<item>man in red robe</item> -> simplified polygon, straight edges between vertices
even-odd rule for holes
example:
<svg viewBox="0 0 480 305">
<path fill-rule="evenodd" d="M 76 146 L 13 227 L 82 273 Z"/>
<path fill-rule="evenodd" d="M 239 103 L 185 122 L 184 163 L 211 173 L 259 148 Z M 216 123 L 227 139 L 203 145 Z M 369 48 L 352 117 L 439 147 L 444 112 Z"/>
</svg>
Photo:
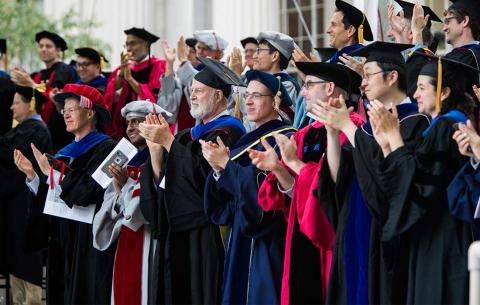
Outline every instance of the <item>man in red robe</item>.
<svg viewBox="0 0 480 305">
<path fill-rule="evenodd" d="M 257 167 L 271 172 L 267 177 L 260 188 L 258 197 L 260 206 L 266 211 L 281 211 L 285 214 L 288 223 L 286 240 L 281 302 L 283 304 L 304 303 L 321 304 L 325 302 L 326 292 L 335 237 L 335 231 L 330 219 L 331 210 L 321 205 L 313 194 L 318 185 L 318 174 L 323 156 L 326 151 L 327 130 L 323 124 L 315 120 L 313 123 L 296 132 L 291 139 L 281 135 L 275 135 L 276 141 L 280 148 L 282 158 L 280 162 L 270 148 L 265 152 L 251 152 L 252 161 Z M 301 93 L 307 101 L 307 112 L 319 101 L 327 101 L 332 102 L 341 98 L 346 99 L 353 88 L 358 88 L 361 82 L 361 77 L 347 67 L 333 63 L 316 63 L 296 62 L 297 68 L 306 75 L 306 81 Z M 351 119 L 359 125 L 363 122 L 358 115 L 353 113 Z M 343 136 L 342 142 L 346 141 Z"/>
<path fill-rule="evenodd" d="M 112 113 L 112 123 L 105 126 L 105 132 L 118 140 L 124 135 L 125 127 L 125 123 L 124 119 L 121 115 L 121 110 L 124 106 L 132 101 L 139 100 L 149 100 L 153 102 L 157 101 L 158 95 L 160 88 L 160 77 L 164 74 L 167 62 L 150 55 L 150 46 L 160 38 L 145 30 L 136 27 L 123 31 L 127 36 L 125 44 L 127 50 L 121 53 L 121 65 L 114 70 L 109 79 L 105 93 L 105 98 L 107 109 Z"/>
</svg>

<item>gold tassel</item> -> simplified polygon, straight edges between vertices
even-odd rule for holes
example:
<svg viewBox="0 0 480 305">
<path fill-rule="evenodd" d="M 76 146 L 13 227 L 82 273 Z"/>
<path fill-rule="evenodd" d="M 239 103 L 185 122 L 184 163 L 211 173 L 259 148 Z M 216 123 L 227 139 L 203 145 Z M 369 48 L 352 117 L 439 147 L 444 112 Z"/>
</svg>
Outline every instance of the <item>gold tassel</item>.
<svg viewBox="0 0 480 305">
<path fill-rule="evenodd" d="M 363 44 L 364 43 L 363 30 L 363 24 L 361 24 L 358 29 L 358 40 L 359 44 Z"/>
<path fill-rule="evenodd" d="M 366 16 L 362 11 L 362 18 L 363 18 L 361 23 L 359 27 L 358 28 L 358 42 L 359 44 L 363 44 L 364 42 L 364 32 L 363 34 L 364 27 L 363 25 L 365 21 Z"/>
<path fill-rule="evenodd" d="M 443 57 L 439 56 L 438 61 L 438 66 L 437 81 L 436 100 L 435 109 L 437 113 L 437 115 L 440 114 L 441 110 L 441 101 L 442 83 L 442 79 L 443 75 L 442 70 L 442 58 Z"/>
<path fill-rule="evenodd" d="M 281 91 L 278 91 L 274 97 L 274 100 L 273 107 L 275 110 L 275 111 L 279 112 L 280 108 L 281 100 Z"/>
<path fill-rule="evenodd" d="M 235 98 L 235 117 L 241 121 L 242 123 L 243 121 L 243 119 L 241 114 L 240 105 L 240 94 L 238 88 L 236 89 Z"/>
<path fill-rule="evenodd" d="M 100 67 L 101 71 L 103 71 L 105 67 L 105 61 L 103 56 L 100 56 Z"/>
<path fill-rule="evenodd" d="M 34 91 L 34 95 L 33 95 L 31 100 L 30 103 L 30 110 L 35 111 L 36 102 L 35 93 Z"/>
</svg>

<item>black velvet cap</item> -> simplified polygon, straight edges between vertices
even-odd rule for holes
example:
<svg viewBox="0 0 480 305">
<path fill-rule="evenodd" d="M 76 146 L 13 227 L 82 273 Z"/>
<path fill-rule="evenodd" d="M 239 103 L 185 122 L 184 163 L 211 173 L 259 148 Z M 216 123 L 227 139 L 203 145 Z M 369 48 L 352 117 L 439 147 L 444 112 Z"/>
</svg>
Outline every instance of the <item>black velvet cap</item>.
<svg viewBox="0 0 480 305">
<path fill-rule="evenodd" d="M 413 45 L 407 44 L 403 44 L 377 41 L 354 51 L 350 53 L 350 56 L 366 57 L 367 62 L 373 62 L 390 63 L 400 65 L 405 65 L 405 60 L 401 53 L 403 51 L 409 48 L 413 47 Z"/>
<path fill-rule="evenodd" d="M 247 37 L 245 38 L 240 41 L 243 48 L 245 48 L 246 44 L 248 43 L 252 43 L 258 45 L 258 41 L 253 37 Z"/>
<path fill-rule="evenodd" d="M 186 44 L 191 48 L 195 49 L 197 43 L 197 39 L 193 38 L 187 38 L 185 41 Z"/>
<path fill-rule="evenodd" d="M 31 101 L 33 97 L 35 97 L 35 101 L 37 105 L 40 105 L 48 101 L 47 100 L 47 99 L 42 93 L 35 89 L 31 87 L 17 86 L 15 86 L 15 92 L 21 95 L 30 102 Z"/>
<path fill-rule="evenodd" d="M 217 89 L 222 90 L 226 98 L 230 95 L 231 91 L 231 86 L 239 86 L 246 87 L 245 83 L 231 70 L 219 61 L 210 58 L 200 57 L 196 58 L 206 67 L 194 76 L 194 79 L 210 87 Z"/>
<path fill-rule="evenodd" d="M 363 24 L 363 35 L 365 39 L 369 41 L 373 41 L 373 34 L 370 25 L 366 16 L 362 11 L 350 4 L 344 1 L 340 0 L 336 0 L 335 5 L 340 12 L 341 10 L 350 22 L 358 31 L 359 27 Z"/>
<path fill-rule="evenodd" d="M 413 11 L 415 4 L 410 2 L 399 0 L 395 0 L 402 8 L 404 13 L 404 17 L 410 19 L 411 19 L 413 15 Z M 424 16 L 429 15 L 429 21 L 438 22 L 442 22 L 442 21 L 438 15 L 428 6 L 423 6 L 422 4 L 422 7 L 424 11 Z"/>
<path fill-rule="evenodd" d="M 295 64 L 300 71 L 306 75 L 310 75 L 315 76 L 323 80 L 335 83 L 335 85 L 343 89 L 349 93 L 359 93 L 359 88 L 362 81 L 362 77 L 358 74 L 349 68 L 344 65 L 336 63 L 308 62 L 295 62 Z"/>
<path fill-rule="evenodd" d="M 103 62 L 108 62 L 108 61 L 101 53 L 96 50 L 92 48 L 85 47 L 83 48 L 79 48 L 75 49 L 75 53 L 79 55 L 80 56 L 85 57 L 90 59 L 95 63 L 100 63 L 103 56 Z"/>
<path fill-rule="evenodd" d="M 63 51 L 67 50 L 68 48 L 66 41 L 61 37 L 58 34 L 44 30 L 40 32 L 36 33 L 35 38 L 36 42 L 39 43 L 41 39 L 45 38 L 49 39 L 54 42 L 55 45 Z"/>
<path fill-rule="evenodd" d="M 123 31 L 127 35 L 132 35 L 137 37 L 150 43 L 151 44 L 155 43 L 159 38 L 159 37 L 149 32 L 143 28 L 139 28 L 133 27 L 131 28 Z"/>
</svg>

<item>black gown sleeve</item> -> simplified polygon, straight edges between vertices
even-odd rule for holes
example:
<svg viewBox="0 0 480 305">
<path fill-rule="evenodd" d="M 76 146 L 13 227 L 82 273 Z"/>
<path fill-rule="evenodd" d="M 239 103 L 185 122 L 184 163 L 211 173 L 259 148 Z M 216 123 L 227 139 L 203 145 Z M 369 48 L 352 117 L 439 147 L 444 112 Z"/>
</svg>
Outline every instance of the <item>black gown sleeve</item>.
<svg viewBox="0 0 480 305">
<path fill-rule="evenodd" d="M 440 119 L 432 128 L 428 134 L 415 150 L 404 146 L 391 153 L 381 166 L 382 170 L 381 178 L 386 186 L 385 193 L 390 202 L 389 206 L 388 217 L 383 227 L 382 240 L 389 240 L 409 230 L 427 214 L 439 213 L 437 209 L 448 208 L 440 205 L 441 202 L 445 202 L 447 197 L 446 191 L 449 184 L 460 167 L 464 164 L 465 160 L 459 153 L 456 142 L 451 139 L 454 131 L 450 119 Z"/>
</svg>

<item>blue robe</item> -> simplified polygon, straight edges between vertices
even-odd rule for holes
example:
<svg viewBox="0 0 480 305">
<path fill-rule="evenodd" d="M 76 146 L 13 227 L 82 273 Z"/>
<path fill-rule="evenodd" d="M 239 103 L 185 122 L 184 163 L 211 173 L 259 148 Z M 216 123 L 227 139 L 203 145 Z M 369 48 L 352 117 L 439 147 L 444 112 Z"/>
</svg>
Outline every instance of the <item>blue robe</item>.
<svg viewBox="0 0 480 305">
<path fill-rule="evenodd" d="M 480 169 L 478 166 L 475 170 L 469 161 L 460 170 L 450 184 L 448 188 L 448 200 L 450 212 L 459 219 L 472 224 L 472 228 L 475 241 L 480 239 L 480 219 L 474 219 L 474 214 L 477 207 L 480 196 Z"/>
<path fill-rule="evenodd" d="M 234 161 L 230 160 L 217 182 L 211 172 L 206 181 L 204 206 L 207 214 L 211 221 L 219 225 L 228 225 L 230 229 L 226 251 L 222 292 L 222 304 L 280 304 L 281 281 L 283 270 L 283 261 L 285 240 L 286 224 L 283 214 L 272 212 L 264 212 L 258 204 L 258 189 L 266 176 L 265 172 L 259 170 L 252 164 L 247 153 L 243 153 Z M 281 130 L 290 127 L 278 119 L 268 122 L 241 138 L 231 151 L 231 156 L 235 156 L 264 135 L 276 130 Z M 263 150 L 263 146 L 259 143 L 251 148 L 258 150 Z M 274 146 L 273 136 L 266 139 Z M 293 132 L 291 128 L 281 133 Z"/>
</svg>

